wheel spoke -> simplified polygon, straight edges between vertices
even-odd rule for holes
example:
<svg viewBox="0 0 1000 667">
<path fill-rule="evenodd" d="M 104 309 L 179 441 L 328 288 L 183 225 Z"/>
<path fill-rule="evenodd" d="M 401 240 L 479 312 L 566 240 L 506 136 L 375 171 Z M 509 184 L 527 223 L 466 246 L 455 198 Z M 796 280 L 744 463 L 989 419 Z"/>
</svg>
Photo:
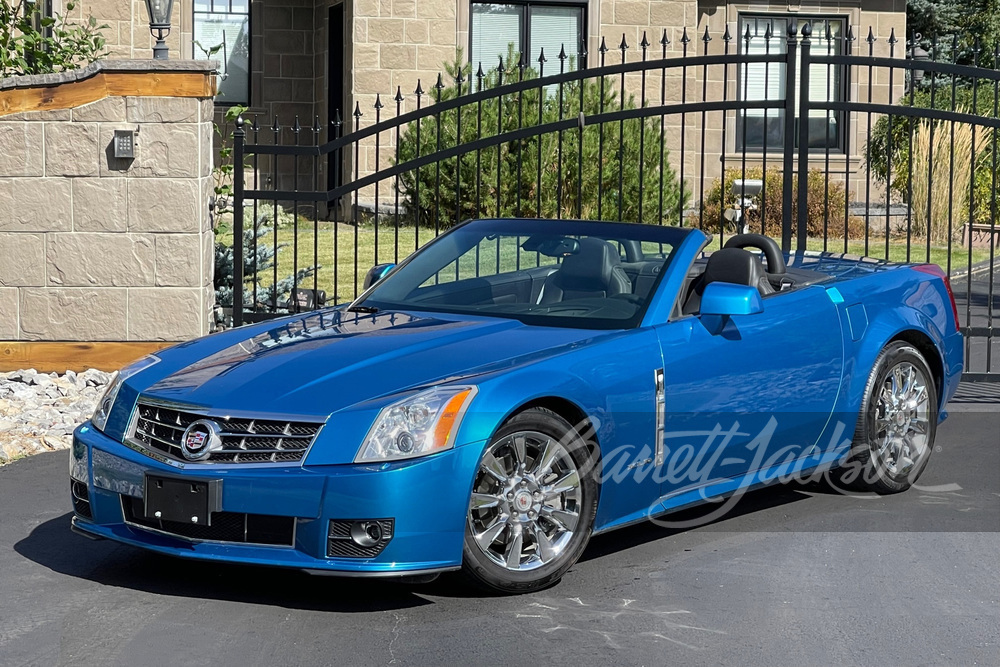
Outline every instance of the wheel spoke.
<svg viewBox="0 0 1000 667">
<path fill-rule="evenodd" d="M 578 471 L 574 469 L 544 489 L 543 492 L 547 499 L 575 490 L 579 487 L 580 483 Z"/>
<path fill-rule="evenodd" d="M 523 530 L 519 523 L 511 528 L 511 539 L 506 548 L 504 557 L 508 568 L 513 569 L 517 569 L 520 564 L 522 554 L 523 536 Z"/>
<path fill-rule="evenodd" d="M 915 371 L 913 366 L 907 366 L 907 373 L 904 384 L 903 395 L 908 396 L 913 391 L 913 387 L 915 379 Z"/>
<path fill-rule="evenodd" d="M 516 464 L 523 465 L 526 463 L 526 437 L 522 434 L 516 434 L 511 438 L 512 445 L 512 449 L 515 455 Z"/>
<path fill-rule="evenodd" d="M 473 493 L 471 500 L 471 508 L 474 510 L 490 508 L 498 505 L 500 501 L 499 497 L 490 494 L 480 493 Z"/>
<path fill-rule="evenodd" d="M 882 433 L 886 431 L 890 423 L 888 419 L 883 417 L 884 418 L 876 418 L 875 425 L 876 433 Z"/>
<path fill-rule="evenodd" d="M 551 439 L 547 439 L 540 454 L 534 461 L 532 472 L 535 476 L 537 480 L 545 476 L 548 472 L 559 451 L 559 446 Z"/>
<path fill-rule="evenodd" d="M 914 433 L 922 435 L 926 435 L 928 432 L 928 427 L 929 425 L 927 420 L 917 419 L 912 422 L 912 428 Z"/>
<path fill-rule="evenodd" d="M 876 453 L 877 457 L 885 463 L 885 456 L 889 451 L 891 445 L 894 439 L 894 436 L 886 436 L 886 437 Z"/>
<path fill-rule="evenodd" d="M 579 517 L 578 513 L 546 506 L 542 508 L 544 515 L 555 523 L 560 529 L 572 532 L 575 530 Z"/>
<path fill-rule="evenodd" d="M 533 533 L 538 546 L 538 554 L 544 564 L 555 558 L 556 553 L 550 540 L 542 528 L 535 523 Z"/>
<path fill-rule="evenodd" d="M 498 516 L 492 524 L 483 531 L 475 535 L 475 540 L 484 551 L 489 549 L 498 536 L 503 530 L 507 524 L 506 518 Z"/>
<path fill-rule="evenodd" d="M 481 469 L 493 477 L 502 484 L 507 482 L 508 478 L 508 474 L 503 464 L 496 458 L 492 452 L 488 452 L 483 458 Z"/>
</svg>

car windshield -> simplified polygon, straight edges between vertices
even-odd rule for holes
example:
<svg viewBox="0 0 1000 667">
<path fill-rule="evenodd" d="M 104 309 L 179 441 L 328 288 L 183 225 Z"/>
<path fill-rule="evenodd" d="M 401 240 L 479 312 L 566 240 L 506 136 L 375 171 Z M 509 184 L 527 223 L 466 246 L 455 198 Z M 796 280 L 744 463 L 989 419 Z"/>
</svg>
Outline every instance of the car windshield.
<svg viewBox="0 0 1000 667">
<path fill-rule="evenodd" d="M 407 259 L 351 309 L 364 311 L 391 310 L 427 311 L 513 318 L 532 325 L 600 329 L 619 329 L 637 327 L 674 252 L 689 231 L 677 228 L 634 224 L 554 220 L 491 219 L 467 222 L 444 234 Z"/>
</svg>

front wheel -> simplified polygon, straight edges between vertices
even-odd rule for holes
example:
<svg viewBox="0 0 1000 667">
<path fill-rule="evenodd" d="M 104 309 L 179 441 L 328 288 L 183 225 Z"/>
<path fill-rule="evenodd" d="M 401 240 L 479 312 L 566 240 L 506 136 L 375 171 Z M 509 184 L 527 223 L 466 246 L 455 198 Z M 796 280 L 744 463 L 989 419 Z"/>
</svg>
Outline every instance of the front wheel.
<svg viewBox="0 0 1000 667">
<path fill-rule="evenodd" d="M 499 429 L 486 448 L 475 475 L 468 513 L 464 549 L 463 570 L 475 583 L 492 590 L 508 593 L 520 593 L 538 590 L 558 581 L 579 558 L 589 540 L 597 505 L 598 487 L 592 467 L 592 450 L 585 439 L 565 420 L 549 410 L 534 408 L 515 415 Z"/>
<path fill-rule="evenodd" d="M 936 388 L 926 360 L 916 348 L 902 341 L 895 341 L 885 347 L 877 359 L 867 384 L 865 398 L 859 416 L 852 453 L 840 472 L 841 481 L 856 489 L 884 494 L 896 493 L 908 489 L 918 478 L 926 466 L 933 449 L 938 417 Z"/>
</svg>

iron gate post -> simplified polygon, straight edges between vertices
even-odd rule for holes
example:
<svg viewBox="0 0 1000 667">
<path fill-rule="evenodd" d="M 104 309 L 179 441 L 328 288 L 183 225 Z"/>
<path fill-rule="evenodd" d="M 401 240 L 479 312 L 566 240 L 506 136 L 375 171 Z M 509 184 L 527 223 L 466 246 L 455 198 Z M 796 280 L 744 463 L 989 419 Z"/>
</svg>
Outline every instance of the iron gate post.
<svg viewBox="0 0 1000 667">
<path fill-rule="evenodd" d="M 794 161 L 795 97 L 795 79 L 798 23 L 790 20 L 787 30 L 787 43 L 785 65 L 785 84 L 784 129 L 782 181 L 783 190 L 782 199 L 782 252 L 791 252 L 793 191 Z"/>
<path fill-rule="evenodd" d="M 233 205 L 233 326 L 237 327 L 243 325 L 243 266 L 244 254 L 243 245 L 245 173 L 243 168 L 244 162 L 244 143 L 245 139 L 244 120 L 241 115 L 236 121 L 236 127 L 233 134 L 233 173 L 234 183 L 233 190 L 234 194 Z"/>
<path fill-rule="evenodd" d="M 806 250 L 807 234 L 808 179 L 809 173 L 809 108 L 810 62 L 812 26 L 810 22 L 806 22 L 802 27 L 801 54 L 800 58 L 801 64 L 799 85 L 798 144 L 798 172 L 797 217 L 796 221 L 797 233 L 796 252 L 802 252 Z"/>
</svg>

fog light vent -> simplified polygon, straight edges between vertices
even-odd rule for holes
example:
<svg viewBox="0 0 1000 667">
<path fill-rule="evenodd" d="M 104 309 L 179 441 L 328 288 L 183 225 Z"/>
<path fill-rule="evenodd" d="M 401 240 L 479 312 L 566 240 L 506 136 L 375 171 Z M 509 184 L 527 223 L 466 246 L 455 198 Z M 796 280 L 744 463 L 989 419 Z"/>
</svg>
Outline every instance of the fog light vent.
<svg viewBox="0 0 1000 667">
<path fill-rule="evenodd" d="M 71 491 L 74 510 L 81 518 L 92 519 L 92 513 L 88 488 L 85 483 L 71 479 Z"/>
<path fill-rule="evenodd" d="M 379 555 L 393 537 L 394 525 L 394 519 L 361 519 L 359 520 L 330 520 L 327 557 L 367 558 L 372 558 Z"/>
</svg>

